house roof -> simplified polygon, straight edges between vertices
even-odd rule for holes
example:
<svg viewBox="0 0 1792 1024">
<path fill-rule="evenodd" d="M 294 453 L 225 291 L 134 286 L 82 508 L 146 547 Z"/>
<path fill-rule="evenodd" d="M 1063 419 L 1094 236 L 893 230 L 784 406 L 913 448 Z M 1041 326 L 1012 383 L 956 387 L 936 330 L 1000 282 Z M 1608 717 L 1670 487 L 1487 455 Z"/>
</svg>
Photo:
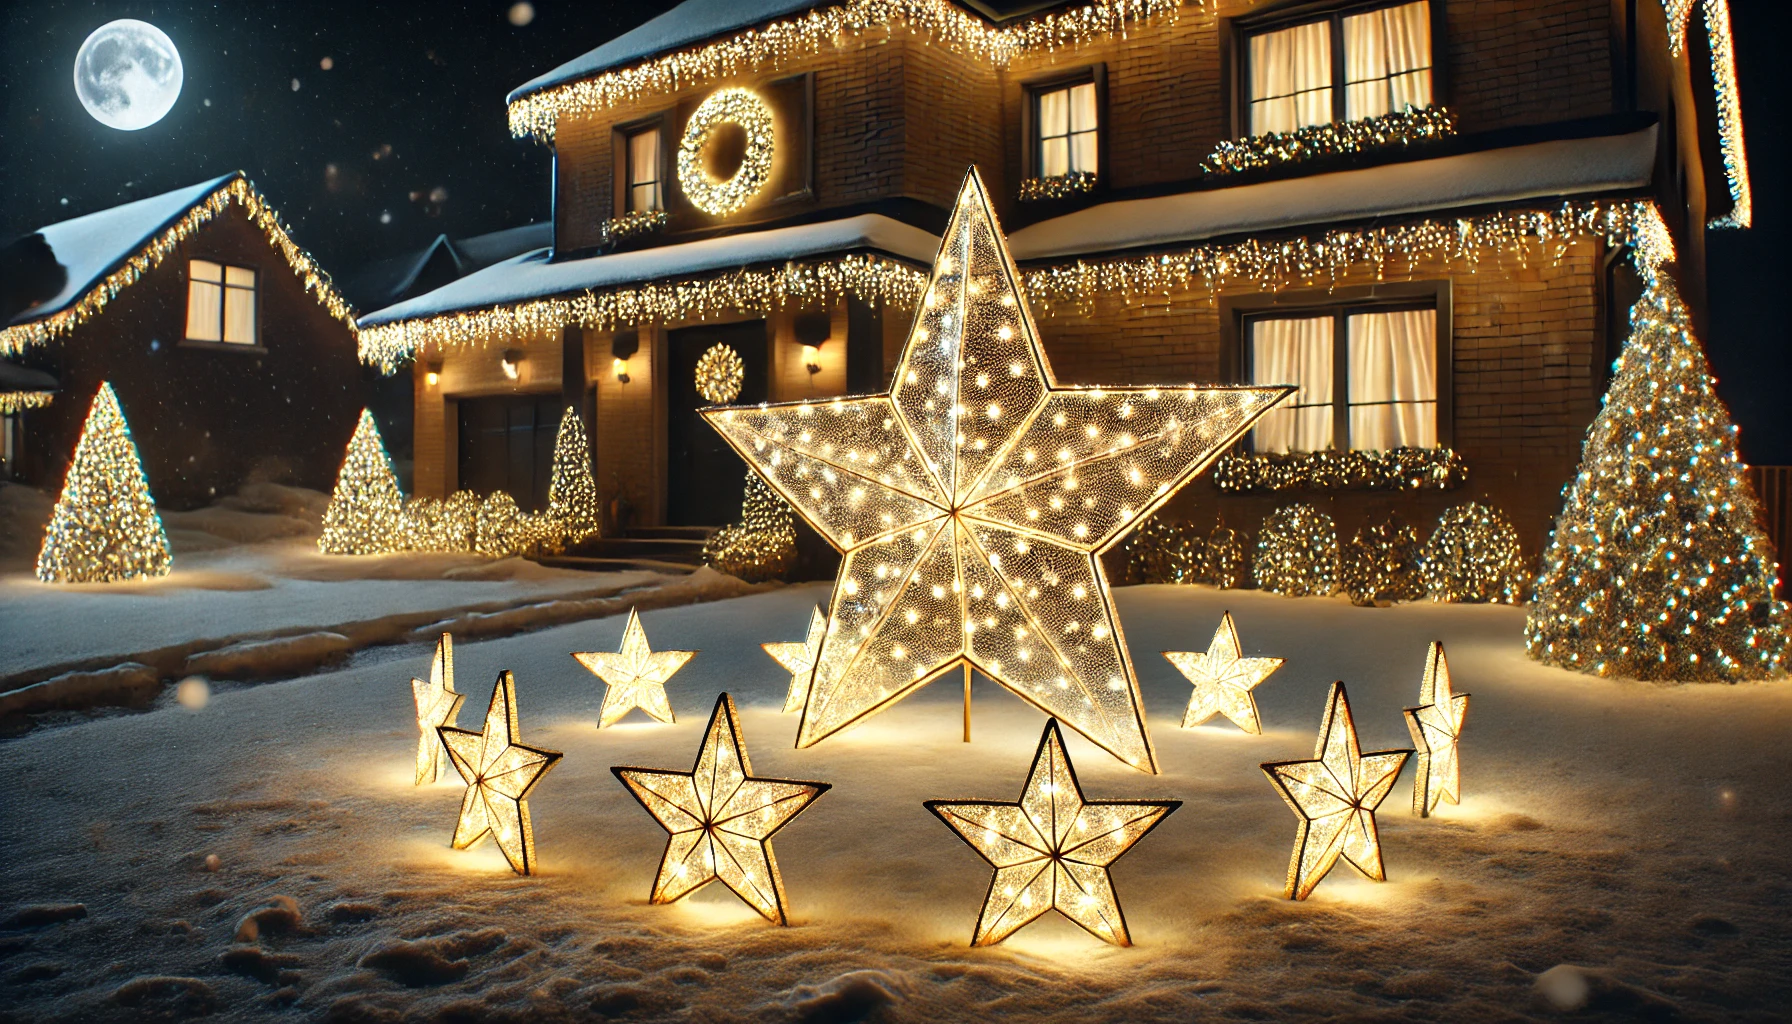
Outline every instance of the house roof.
<svg viewBox="0 0 1792 1024">
<path fill-rule="evenodd" d="M 0 393 L 42 391 L 53 391 L 58 389 L 59 383 L 56 377 L 43 371 L 0 360 Z"/>
</svg>

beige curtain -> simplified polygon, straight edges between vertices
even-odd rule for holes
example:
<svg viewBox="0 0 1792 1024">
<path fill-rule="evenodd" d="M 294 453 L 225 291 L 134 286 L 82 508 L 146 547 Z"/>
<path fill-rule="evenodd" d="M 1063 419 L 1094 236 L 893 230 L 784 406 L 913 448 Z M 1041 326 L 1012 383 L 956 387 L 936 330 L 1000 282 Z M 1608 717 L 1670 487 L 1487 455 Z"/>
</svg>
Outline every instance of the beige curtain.
<svg viewBox="0 0 1792 1024">
<path fill-rule="evenodd" d="M 628 140 L 628 164 L 630 193 L 628 210 L 641 212 L 659 210 L 662 206 L 659 178 L 659 163 L 660 135 L 658 129 L 649 129 L 630 136 Z"/>
<path fill-rule="evenodd" d="M 1397 312 L 1351 315 L 1348 319 L 1349 442 L 1352 449 L 1378 451 L 1400 446 L 1436 447 L 1436 310 L 1414 310 Z"/>
<path fill-rule="evenodd" d="M 190 340 L 221 341 L 222 273 L 223 269 L 219 264 L 202 260 L 192 260 L 189 264 L 189 293 L 186 336 Z"/>
<path fill-rule="evenodd" d="M 1038 94 L 1038 119 L 1037 134 L 1040 141 L 1038 176 L 1046 178 L 1063 176 L 1075 172 L 1097 173 L 1097 137 L 1098 115 L 1094 83 L 1084 83 Z"/>
<path fill-rule="evenodd" d="M 1347 120 L 1357 120 L 1400 111 L 1408 106 L 1423 107 L 1431 104 L 1431 63 L 1430 10 L 1428 0 L 1348 16 L 1343 19 Z"/>
<path fill-rule="evenodd" d="M 1253 432 L 1253 446 L 1257 452 L 1315 451 L 1333 447 L 1333 351 L 1334 317 L 1327 316 L 1296 319 L 1271 319 L 1251 321 L 1252 382 L 1256 384 L 1296 384 L 1298 392 L 1263 416 Z"/>
<path fill-rule="evenodd" d="M 1250 38 L 1250 135 L 1290 131 L 1304 126 L 1323 124 L 1333 121 L 1332 62 L 1329 21 L 1321 21 L 1257 35 Z"/>
<path fill-rule="evenodd" d="M 257 343 L 255 316 L 256 312 L 255 271 L 244 268 L 226 267 L 225 272 L 223 338 L 226 343 L 241 344 L 253 344 Z"/>
<path fill-rule="evenodd" d="M 1097 112 L 1095 87 L 1092 82 L 1076 85 L 1070 89 L 1069 106 L 1070 110 L 1069 125 L 1071 135 L 1070 172 L 1097 173 Z"/>
</svg>

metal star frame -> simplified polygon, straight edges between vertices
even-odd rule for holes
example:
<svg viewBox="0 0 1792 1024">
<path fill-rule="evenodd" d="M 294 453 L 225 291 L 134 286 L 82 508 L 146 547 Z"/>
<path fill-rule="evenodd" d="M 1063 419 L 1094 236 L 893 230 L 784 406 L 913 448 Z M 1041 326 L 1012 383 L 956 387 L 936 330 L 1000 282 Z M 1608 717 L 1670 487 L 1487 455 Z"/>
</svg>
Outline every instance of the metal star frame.
<svg viewBox="0 0 1792 1024">
<path fill-rule="evenodd" d="M 801 710 L 805 703 L 817 658 L 826 632 L 827 616 L 818 605 L 814 610 L 805 639 L 799 642 L 769 642 L 760 644 L 763 650 L 791 673 L 791 681 L 783 709 L 785 713 Z"/>
<path fill-rule="evenodd" d="M 1417 750 L 1412 812 L 1421 817 L 1428 817 L 1442 800 L 1459 805 L 1461 797 L 1458 746 L 1470 695 L 1454 693 L 1442 642 L 1433 642 L 1429 645 L 1420 693 L 1420 706 L 1403 709 L 1403 713 Z"/>
<path fill-rule="evenodd" d="M 804 748 L 886 707 L 954 668 L 968 664 L 1127 763 L 1146 772 L 1157 771 L 1133 666 L 1127 652 L 1099 557 L 1236 441 L 1292 387 L 1061 387 L 1055 382 L 984 186 L 973 167 L 963 183 L 889 392 L 872 396 L 705 410 L 702 414 L 762 477 L 844 555 L 796 744 Z"/>
<path fill-rule="evenodd" d="M 1258 710 L 1252 690 L 1283 665 L 1285 658 L 1242 658 L 1240 644 L 1233 619 L 1227 610 L 1206 652 L 1161 652 L 1194 687 L 1182 724 L 1183 728 L 1194 728 L 1220 713 L 1246 733 L 1260 735 L 1262 731 Z"/>
<path fill-rule="evenodd" d="M 1361 753 L 1343 682 L 1335 682 L 1330 690 L 1313 760 L 1264 763 L 1260 766 L 1300 820 L 1288 870 L 1284 896 L 1303 901 L 1341 857 L 1372 880 L 1386 880 L 1374 812 L 1392 788 L 1412 749 Z"/>
<path fill-rule="evenodd" d="M 655 904 L 673 903 L 717 879 L 772 923 L 787 924 L 785 891 L 769 839 L 832 786 L 827 783 L 753 777 L 732 697 L 725 692 L 719 696 L 692 771 L 682 772 L 619 766 L 610 770 L 670 835 L 649 899 Z"/>
<path fill-rule="evenodd" d="M 444 747 L 438 728 L 442 726 L 455 726 L 465 696 L 453 690 L 453 658 L 451 633 L 442 633 L 432 659 L 428 682 L 414 677 L 411 681 L 419 733 L 416 766 L 415 785 L 420 786 L 438 781 L 446 774 L 443 755 Z"/>
<path fill-rule="evenodd" d="M 606 689 L 599 722 L 599 728 L 610 726 L 636 708 L 662 723 L 673 723 L 675 719 L 664 686 L 698 651 L 652 651 L 635 608 L 631 608 L 619 652 L 584 652 L 571 654 L 587 669 L 605 681 Z"/>
<path fill-rule="evenodd" d="M 1057 720 L 1048 721 L 1018 802 L 930 800 L 923 804 L 996 869 L 973 935 L 972 946 L 994 944 L 1053 909 L 1097 937 L 1123 947 L 1132 943 L 1110 874 L 1110 865 L 1181 805 L 1181 800 L 1089 801 L 1084 796 L 1064 746 Z"/>
<path fill-rule="evenodd" d="M 545 774 L 563 757 L 562 753 L 520 744 L 514 678 L 508 669 L 499 674 L 481 733 L 445 726 L 437 729 L 451 759 L 467 785 L 451 847 L 463 851 L 490 833 L 515 873 L 526 875 L 533 873 L 535 862 L 532 825 L 526 797 Z"/>
</svg>

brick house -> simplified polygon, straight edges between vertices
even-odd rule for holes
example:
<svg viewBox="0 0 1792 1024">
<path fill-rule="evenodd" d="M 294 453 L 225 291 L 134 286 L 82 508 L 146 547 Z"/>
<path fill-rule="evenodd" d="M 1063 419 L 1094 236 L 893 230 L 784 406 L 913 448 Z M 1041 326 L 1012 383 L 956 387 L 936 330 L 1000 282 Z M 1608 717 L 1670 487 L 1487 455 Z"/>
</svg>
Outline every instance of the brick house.
<svg viewBox="0 0 1792 1024">
<path fill-rule="evenodd" d="M 1678 254 L 1670 268 L 1696 312 L 1703 296 L 1705 230 L 1748 225 L 1748 189 L 1724 0 L 1100 0 L 1080 5 L 937 0 L 850 0 L 841 7 L 781 0 L 693 0 L 524 85 L 509 96 L 512 131 L 554 147 L 554 244 L 363 318 L 363 357 L 391 369 L 411 365 L 416 399 L 416 490 L 432 495 L 505 476 L 491 462 L 540 458 L 541 444 L 518 443 L 564 403 L 582 407 L 592 428 L 599 490 L 627 495 L 643 524 L 716 524 L 734 518 L 744 468 L 696 419 L 695 361 L 715 344 L 731 345 L 745 364 L 739 403 L 882 390 L 908 330 L 916 291 L 967 165 L 990 184 L 1058 380 L 1068 383 L 1297 383 L 1296 407 L 1272 413 L 1244 444 L 1252 458 L 1330 449 L 1453 451 L 1467 477 L 1448 489 L 1222 490 L 1209 476 L 1186 488 L 1165 514 L 1252 528 L 1273 507 L 1304 499 L 1333 514 L 1343 535 L 1394 510 L 1422 528 L 1447 506 L 1476 499 L 1506 512 L 1532 555 L 1541 547 L 1601 396 L 1639 284 L 1627 255 L 1635 242 Z"/>
<path fill-rule="evenodd" d="M 7 246 L 10 303 L 0 337 L 0 354 L 12 368 L 0 376 L 23 381 L 17 398 L 0 388 L 0 410 L 10 476 L 54 494 L 61 486 L 95 394 L 103 381 L 111 381 L 132 430 L 155 502 L 175 509 L 203 505 L 254 478 L 329 490 L 363 401 L 364 371 L 357 361 L 354 315 L 310 256 L 294 245 L 272 208 L 240 171 L 208 181 L 41 228 Z"/>
</svg>

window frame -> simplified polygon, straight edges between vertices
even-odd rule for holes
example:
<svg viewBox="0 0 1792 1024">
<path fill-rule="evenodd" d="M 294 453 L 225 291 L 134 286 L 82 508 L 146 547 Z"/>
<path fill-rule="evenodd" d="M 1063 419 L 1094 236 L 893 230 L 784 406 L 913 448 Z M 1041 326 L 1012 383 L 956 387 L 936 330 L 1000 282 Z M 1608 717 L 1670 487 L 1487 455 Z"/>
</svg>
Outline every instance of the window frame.
<svg viewBox="0 0 1792 1024">
<path fill-rule="evenodd" d="M 612 130 L 613 169 L 612 176 L 612 217 L 620 217 L 629 212 L 632 187 L 630 176 L 630 142 L 634 136 L 649 130 L 657 130 L 659 134 L 656 177 L 660 190 L 660 210 L 670 212 L 669 178 L 671 170 L 666 126 L 669 120 L 666 110 L 645 117 L 615 125 Z"/>
<path fill-rule="evenodd" d="M 261 263 L 241 259 L 198 255 L 187 255 L 185 273 L 185 301 L 182 312 L 182 336 L 179 346 L 185 348 L 265 354 L 267 350 L 262 341 L 263 308 L 262 283 L 266 279 Z M 198 339 L 186 337 L 186 322 L 189 318 L 192 299 L 192 264 L 196 261 L 212 262 L 220 267 L 219 340 Z M 253 295 L 254 337 L 250 343 L 223 341 L 228 289 L 234 286 L 227 283 L 230 268 L 251 271 L 255 276 L 255 284 L 251 291 Z"/>
<path fill-rule="evenodd" d="M 1037 109 L 1041 94 L 1084 84 L 1093 84 L 1095 89 L 1096 123 L 1096 154 L 1095 189 L 1103 189 L 1109 177 L 1108 124 L 1109 119 L 1106 70 L 1105 63 L 1095 63 L 1020 82 L 1023 99 L 1021 111 L 1021 156 L 1022 178 L 1039 178 L 1042 139 L 1040 138 Z"/>
<path fill-rule="evenodd" d="M 1330 21 L 1328 36 L 1332 59 L 1332 125 L 1345 122 L 1347 99 L 1342 20 L 1347 16 L 1406 5 L 1414 0 L 1324 0 L 1282 6 L 1270 11 L 1230 19 L 1223 28 L 1230 41 L 1224 52 L 1230 58 L 1231 72 L 1224 80 L 1232 92 L 1232 138 L 1251 138 L 1250 43 L 1254 36 L 1322 21 Z M 1432 106 L 1447 106 L 1449 78 L 1447 73 L 1446 0 L 1430 0 Z"/>
<path fill-rule="evenodd" d="M 1251 332 L 1248 326 L 1253 320 L 1334 316 L 1332 384 L 1333 449 L 1349 451 L 1349 350 L 1348 317 L 1353 314 L 1394 312 L 1418 309 L 1436 309 L 1435 357 L 1435 432 L 1437 449 L 1454 446 L 1453 359 L 1453 315 L 1452 282 L 1448 279 L 1389 283 L 1339 289 L 1221 297 L 1223 376 L 1242 385 L 1251 382 Z M 1246 442 L 1255 451 L 1254 431 Z"/>
</svg>

